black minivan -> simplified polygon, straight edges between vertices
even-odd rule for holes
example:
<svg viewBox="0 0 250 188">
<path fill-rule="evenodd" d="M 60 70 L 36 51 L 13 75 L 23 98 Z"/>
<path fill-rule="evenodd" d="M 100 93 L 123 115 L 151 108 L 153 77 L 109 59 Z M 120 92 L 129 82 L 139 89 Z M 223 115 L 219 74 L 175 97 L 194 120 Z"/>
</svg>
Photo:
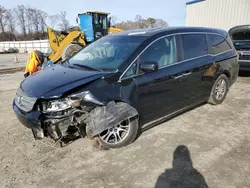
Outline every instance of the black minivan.
<svg viewBox="0 0 250 188">
<path fill-rule="evenodd" d="M 222 30 L 206 28 L 186 27 L 171 28 L 158 28 L 131 30 L 106 36 L 91 44 L 73 56 L 61 63 L 29 76 L 22 81 L 13 102 L 13 108 L 20 122 L 32 130 L 35 139 L 51 138 L 60 143 L 66 143 L 70 140 L 80 137 L 86 137 L 96 140 L 103 146 L 107 148 L 115 148 L 124 146 L 133 142 L 140 131 L 158 123 L 197 105 L 206 102 L 216 105 L 222 103 L 230 87 L 237 79 L 239 68 L 238 55 L 227 32 Z"/>
</svg>

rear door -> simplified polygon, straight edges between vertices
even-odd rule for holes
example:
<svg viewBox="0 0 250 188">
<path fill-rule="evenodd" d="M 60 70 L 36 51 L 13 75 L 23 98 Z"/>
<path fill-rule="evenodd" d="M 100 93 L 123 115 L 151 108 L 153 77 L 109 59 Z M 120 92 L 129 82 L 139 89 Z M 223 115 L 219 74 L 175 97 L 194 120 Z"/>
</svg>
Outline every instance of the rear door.
<svg viewBox="0 0 250 188">
<path fill-rule="evenodd" d="M 183 71 L 182 75 L 184 75 L 182 79 L 183 83 L 183 90 L 187 92 L 183 94 L 182 105 L 187 106 L 203 102 L 207 100 L 207 96 L 208 90 L 204 86 L 205 82 L 209 82 L 204 75 L 209 68 L 213 66 L 213 57 L 209 53 L 207 38 L 205 33 L 196 33 L 192 34 L 184 34 L 180 35 L 181 47 L 182 51 L 181 56 L 183 66 L 182 67 Z"/>
<path fill-rule="evenodd" d="M 203 91 L 210 94 L 210 92 L 212 88 L 217 75 L 220 70 L 222 70 L 222 67 L 226 69 L 227 70 L 238 70 L 238 64 L 236 60 L 237 60 L 234 54 L 234 51 L 227 41 L 223 36 L 215 34 L 207 34 L 208 43 L 209 47 L 209 52 L 212 62 L 213 60 L 212 66 L 207 69 L 203 76 L 205 78 L 203 82 Z"/>
</svg>

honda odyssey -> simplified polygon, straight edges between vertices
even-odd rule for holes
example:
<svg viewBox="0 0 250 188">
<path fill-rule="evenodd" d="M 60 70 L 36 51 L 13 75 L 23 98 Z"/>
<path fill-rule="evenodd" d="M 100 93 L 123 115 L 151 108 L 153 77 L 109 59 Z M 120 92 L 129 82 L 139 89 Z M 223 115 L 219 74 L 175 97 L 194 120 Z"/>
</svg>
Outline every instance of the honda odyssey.
<svg viewBox="0 0 250 188">
<path fill-rule="evenodd" d="M 142 129 L 167 119 L 199 104 L 206 102 L 215 105 L 221 104 L 224 100 L 230 87 L 236 81 L 239 69 L 238 55 L 227 32 L 223 30 L 206 28 L 184 27 L 173 28 L 159 28 L 143 29 L 126 31 L 106 36 L 89 45 L 68 59 L 45 70 L 34 74 L 24 79 L 17 90 L 13 104 L 13 108 L 20 122 L 32 130 L 35 139 L 51 138 L 58 142 L 63 143 L 78 137 L 97 138 L 102 145 L 107 148 L 115 148 L 127 145 L 134 141 Z"/>
</svg>

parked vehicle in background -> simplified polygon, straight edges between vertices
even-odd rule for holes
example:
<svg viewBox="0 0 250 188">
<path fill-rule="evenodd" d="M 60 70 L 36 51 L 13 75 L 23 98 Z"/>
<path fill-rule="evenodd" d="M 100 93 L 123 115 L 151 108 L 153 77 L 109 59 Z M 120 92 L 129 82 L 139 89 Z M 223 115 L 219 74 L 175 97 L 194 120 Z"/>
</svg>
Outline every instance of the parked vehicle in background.
<svg viewBox="0 0 250 188">
<path fill-rule="evenodd" d="M 75 135 L 87 136 L 91 138 L 97 138 L 104 147 L 111 148 L 121 147 L 131 143 L 135 140 L 140 130 L 158 123 L 197 105 L 206 102 L 217 105 L 223 102 L 229 89 L 237 79 L 239 68 L 237 53 L 227 32 L 222 30 L 202 28 L 179 27 L 181 28 L 151 29 L 145 29 L 123 32 L 103 37 L 85 48 L 61 64 L 56 65 L 28 77 L 22 82 L 13 102 L 13 108 L 19 120 L 26 126 L 32 129 L 35 139 L 50 137 L 57 141 L 62 141 Z"/>
<path fill-rule="evenodd" d="M 229 30 L 229 34 L 233 41 L 233 43 L 237 51 L 238 51 L 239 57 L 240 70 L 246 71 L 250 71 L 250 25 L 242 25 L 234 27 L 233 28 Z"/>
</svg>

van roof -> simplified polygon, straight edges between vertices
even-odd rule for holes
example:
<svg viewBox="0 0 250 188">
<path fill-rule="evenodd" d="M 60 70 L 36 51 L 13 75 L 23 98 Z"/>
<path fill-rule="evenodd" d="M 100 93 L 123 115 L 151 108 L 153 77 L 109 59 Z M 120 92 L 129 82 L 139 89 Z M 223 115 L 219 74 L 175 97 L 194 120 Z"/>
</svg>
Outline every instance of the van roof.
<svg viewBox="0 0 250 188">
<path fill-rule="evenodd" d="M 223 35 L 225 37 L 229 36 L 228 35 L 228 32 L 224 30 L 220 29 L 211 28 L 199 27 L 167 27 L 163 28 L 152 28 L 142 29 L 128 30 L 121 32 L 116 33 L 113 35 L 121 35 L 126 36 L 124 35 L 139 36 L 147 36 L 149 37 L 158 34 L 166 34 L 185 33 L 193 33 L 197 32 L 212 33 Z"/>
</svg>

